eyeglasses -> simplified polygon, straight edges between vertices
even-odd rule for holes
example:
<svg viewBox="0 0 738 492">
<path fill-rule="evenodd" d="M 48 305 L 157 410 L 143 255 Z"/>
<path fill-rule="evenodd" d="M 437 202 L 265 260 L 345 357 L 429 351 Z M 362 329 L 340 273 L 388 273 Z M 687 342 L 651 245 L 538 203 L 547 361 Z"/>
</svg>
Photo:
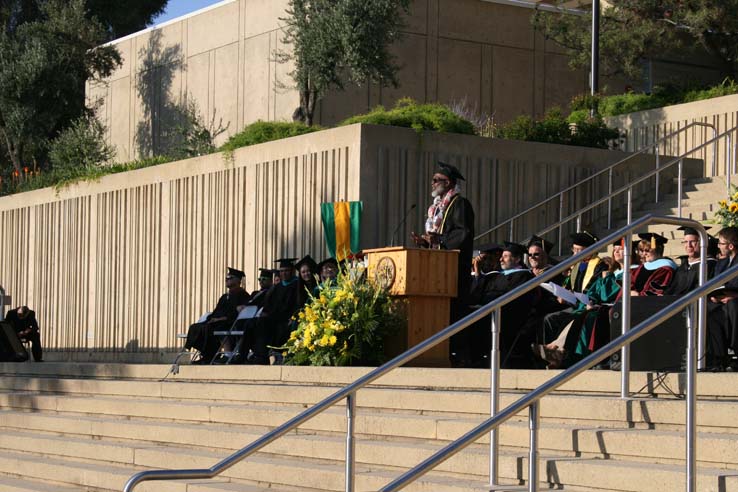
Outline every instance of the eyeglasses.
<svg viewBox="0 0 738 492">
<path fill-rule="evenodd" d="M 433 178 L 432 181 L 432 183 L 447 182 L 448 182 L 448 179 L 438 178 Z"/>
<path fill-rule="evenodd" d="M 684 240 L 680 243 L 683 244 L 698 244 L 699 242 L 699 240 Z"/>
</svg>

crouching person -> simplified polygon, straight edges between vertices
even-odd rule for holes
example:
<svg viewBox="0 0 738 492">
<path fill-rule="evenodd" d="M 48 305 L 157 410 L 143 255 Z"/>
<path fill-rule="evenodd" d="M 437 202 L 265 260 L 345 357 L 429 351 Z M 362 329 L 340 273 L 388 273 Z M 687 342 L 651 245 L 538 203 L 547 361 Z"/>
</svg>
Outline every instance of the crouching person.
<svg viewBox="0 0 738 492">
<path fill-rule="evenodd" d="M 31 350 L 35 362 L 42 362 L 42 349 L 40 339 L 40 330 L 36 319 L 35 312 L 26 306 L 22 306 L 9 311 L 6 315 L 6 320 L 13 328 L 18 338 L 22 341 L 29 341 L 31 344 Z"/>
</svg>

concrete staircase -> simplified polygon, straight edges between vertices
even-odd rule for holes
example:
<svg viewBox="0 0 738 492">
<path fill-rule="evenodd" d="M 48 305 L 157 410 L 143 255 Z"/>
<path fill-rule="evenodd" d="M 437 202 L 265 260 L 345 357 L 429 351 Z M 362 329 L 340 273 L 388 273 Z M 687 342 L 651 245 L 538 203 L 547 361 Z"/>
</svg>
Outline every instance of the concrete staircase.
<svg viewBox="0 0 738 492">
<path fill-rule="evenodd" d="M 120 491 L 132 472 L 155 468 L 206 468 L 366 372 L 360 368 L 252 367 L 182 367 L 180 375 L 160 382 L 169 367 L 162 365 L 28 363 L 0 365 L 0 491 Z M 672 394 L 683 392 L 683 378 L 676 374 L 660 377 L 646 373 L 633 373 L 631 386 L 638 394 L 626 401 L 618 398 L 619 373 L 591 370 L 542 402 L 541 461 L 541 487 L 575 491 L 670 491 L 683 489 L 685 402 Z M 482 420 L 489 410 L 487 370 L 402 368 L 358 393 L 357 491 L 376 490 Z M 336 406 L 229 470 L 213 481 L 144 482 L 136 491 L 186 492 L 343 491 L 343 463 L 346 422 L 344 408 Z M 698 455 L 698 490 L 709 492 L 738 491 L 738 388 L 734 374 L 699 374 Z M 405 490 L 428 492 L 467 492 L 485 490 L 488 461 L 487 440 L 481 440 Z M 526 415 L 521 415 L 501 429 L 501 477 L 505 483 L 520 484 L 525 478 L 528 435 Z M 503 406 L 552 376 L 555 371 L 502 371 Z"/>
<path fill-rule="evenodd" d="M 682 217 L 696 220 L 711 228 L 708 232 L 715 236 L 722 226 L 713 223 L 715 213 L 718 209 L 718 201 L 726 197 L 726 184 L 723 177 L 708 178 L 703 177 L 686 179 L 683 187 L 682 198 Z M 648 232 L 655 232 L 661 234 L 669 240 L 665 247 L 665 256 L 676 258 L 685 253 L 681 244 L 683 235 L 682 231 L 678 231 L 674 226 L 664 225 L 653 225 L 648 228 Z M 651 203 L 646 205 L 641 209 L 633 213 L 633 219 L 649 214 L 678 216 L 677 196 L 676 192 L 661 196 L 658 204 Z M 618 228 L 625 224 L 624 220 L 617 223 Z"/>
</svg>

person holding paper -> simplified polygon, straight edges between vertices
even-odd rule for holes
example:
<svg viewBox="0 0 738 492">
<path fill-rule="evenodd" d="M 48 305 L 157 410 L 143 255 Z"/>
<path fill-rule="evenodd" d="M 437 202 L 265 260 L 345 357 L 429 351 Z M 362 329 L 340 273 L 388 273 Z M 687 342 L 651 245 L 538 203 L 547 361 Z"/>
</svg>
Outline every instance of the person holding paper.
<svg viewBox="0 0 738 492">
<path fill-rule="evenodd" d="M 718 294 L 714 293 L 710 295 L 708 304 L 707 333 L 707 365 L 706 370 L 715 372 L 729 369 L 736 370 L 736 363 L 728 355 L 729 347 L 738 354 L 738 278 L 725 284 L 723 291 Z M 716 263 L 714 275 L 716 276 L 738 265 L 736 258 L 738 254 L 738 227 L 727 227 L 718 232 L 718 246 L 723 257 Z"/>
</svg>

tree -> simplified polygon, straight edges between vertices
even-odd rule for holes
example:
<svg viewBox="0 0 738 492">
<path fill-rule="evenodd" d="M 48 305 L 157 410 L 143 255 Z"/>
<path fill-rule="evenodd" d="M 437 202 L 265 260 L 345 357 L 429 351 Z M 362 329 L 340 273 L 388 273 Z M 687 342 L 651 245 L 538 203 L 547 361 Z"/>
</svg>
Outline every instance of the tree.
<svg viewBox="0 0 738 492">
<path fill-rule="evenodd" d="M 87 17 L 84 0 L 13 0 L 3 3 L 0 13 L 3 29 L 0 33 L 0 138 L 7 154 L 17 172 L 30 163 L 44 166 L 49 141 L 74 120 L 85 114 L 84 86 L 86 80 L 109 76 L 120 63 L 120 56 L 113 46 L 99 46 L 106 38 L 106 27 Z"/>
<path fill-rule="evenodd" d="M 88 17 L 96 19 L 106 28 L 108 41 L 119 38 L 143 29 L 150 25 L 155 17 L 163 12 L 169 0 L 128 0 L 122 2 L 107 0 L 87 0 Z"/>
<path fill-rule="evenodd" d="M 400 37 L 403 24 L 403 15 L 408 14 L 410 0 L 290 0 L 287 11 L 288 17 L 280 20 L 286 21 L 283 41 L 291 46 L 291 51 L 283 51 L 276 54 L 280 62 L 294 61 L 294 69 L 290 74 L 300 94 L 300 105 L 293 118 L 309 125 L 313 124 L 313 117 L 317 101 L 331 88 L 343 89 L 346 81 L 360 85 L 369 82 L 397 86 L 397 64 L 389 48 Z"/>
<path fill-rule="evenodd" d="M 641 78 L 644 59 L 660 55 L 677 53 L 679 49 L 690 49 L 699 45 L 719 62 L 724 76 L 735 78 L 738 71 L 738 0 L 612 0 L 602 9 L 600 38 L 601 68 L 604 75 L 623 75 L 633 78 Z M 533 18 L 533 24 L 549 38 L 567 50 L 572 68 L 588 68 L 590 63 L 591 15 L 577 15 L 565 14 L 562 8 L 561 12 L 536 11 Z"/>
</svg>

